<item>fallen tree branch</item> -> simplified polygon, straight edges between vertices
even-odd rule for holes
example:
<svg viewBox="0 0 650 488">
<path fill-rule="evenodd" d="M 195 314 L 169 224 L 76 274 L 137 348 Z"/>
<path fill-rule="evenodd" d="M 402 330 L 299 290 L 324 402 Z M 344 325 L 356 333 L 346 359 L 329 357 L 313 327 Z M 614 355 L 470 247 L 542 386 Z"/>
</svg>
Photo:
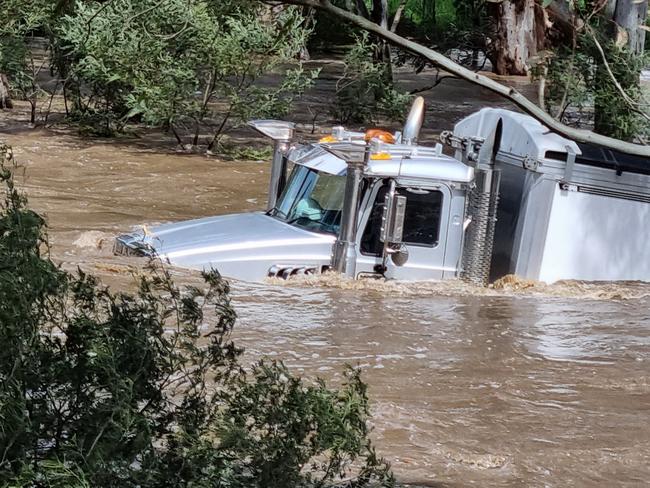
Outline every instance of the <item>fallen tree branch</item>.
<svg viewBox="0 0 650 488">
<path fill-rule="evenodd" d="M 404 38 L 370 21 L 332 5 L 329 0 L 281 0 L 281 3 L 305 6 L 316 8 L 346 20 L 386 40 L 396 46 L 426 59 L 451 74 L 485 88 L 510 100 L 518 107 L 539 121 L 553 131 L 568 138 L 579 142 L 595 144 L 608 148 L 626 153 L 650 158 L 650 147 L 636 144 L 601 135 L 587 130 L 573 128 L 559 122 L 512 87 L 507 86 L 487 77 L 474 72 L 459 65 L 443 55 L 431 49 Z"/>
</svg>

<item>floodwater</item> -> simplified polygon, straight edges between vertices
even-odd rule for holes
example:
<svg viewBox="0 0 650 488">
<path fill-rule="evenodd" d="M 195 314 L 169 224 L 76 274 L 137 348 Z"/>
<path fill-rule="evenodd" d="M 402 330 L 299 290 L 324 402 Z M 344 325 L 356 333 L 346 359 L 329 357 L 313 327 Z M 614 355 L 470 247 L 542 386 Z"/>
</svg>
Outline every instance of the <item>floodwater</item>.
<svg viewBox="0 0 650 488">
<path fill-rule="evenodd" d="M 239 320 L 235 335 L 251 362 L 262 355 L 283 360 L 300 374 L 321 376 L 335 385 L 346 362 L 363 367 L 373 405 L 374 436 L 380 453 L 390 460 L 400 481 L 432 487 L 489 486 L 646 486 L 650 477 L 650 285 L 635 283 L 616 284 L 564 283 L 550 286 L 513 280 L 495 289 L 477 289 L 460 284 L 351 282 L 331 277 L 300 282 L 232 283 Z M 0 137 L 12 144 L 26 175 L 20 178 L 34 208 L 48 218 L 53 257 L 70 269 L 78 266 L 98 275 L 115 289 L 132 285 L 131 271 L 142 263 L 136 258 L 111 256 L 112 237 L 137 225 L 264 208 L 268 164 L 260 162 L 225 162 L 198 155 L 175 153 L 166 142 L 132 139 L 107 141 L 83 140 L 68 132 L 28 129 L 22 109 L 0 115 Z M 442 108 L 442 114 L 429 113 L 427 124 L 431 131 L 439 130 L 481 105 L 502 102 L 452 79 L 437 87 L 430 106 Z M 178 269 L 172 271 L 179 283 L 198 283 L 197 274 Z M 451 106 L 447 100 L 463 100 Z"/>
</svg>

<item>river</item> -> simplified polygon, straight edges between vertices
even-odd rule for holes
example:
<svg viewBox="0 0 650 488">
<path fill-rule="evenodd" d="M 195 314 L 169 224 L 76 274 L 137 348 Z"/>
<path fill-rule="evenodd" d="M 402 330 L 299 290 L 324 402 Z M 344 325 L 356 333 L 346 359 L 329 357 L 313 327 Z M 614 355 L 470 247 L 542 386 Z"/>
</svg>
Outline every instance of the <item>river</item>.
<svg viewBox="0 0 650 488">
<path fill-rule="evenodd" d="M 362 366 L 373 406 L 373 435 L 380 453 L 391 461 L 399 481 L 432 487 L 481 486 L 647 486 L 650 474 L 650 284 L 562 283 L 550 286 L 516 280 L 494 289 L 479 289 L 460 284 L 351 282 L 331 277 L 300 282 L 252 284 L 233 281 L 233 298 L 239 317 L 235 337 L 251 361 L 263 355 L 284 361 L 299 374 L 319 375 L 336 385 L 345 363 Z M 269 164 L 262 162 L 230 162 L 172 151 L 167 140 L 136 139 L 102 140 L 81 139 L 70 132 L 28 128 L 26 107 L 20 103 L 18 110 L 0 115 L 0 136 L 12 145 L 26 172 L 20 179 L 34 209 L 47 216 L 53 258 L 71 269 L 79 265 L 119 290 L 132 286 L 131 273 L 142 263 L 136 258 L 112 256 L 112 237 L 134 226 L 264 208 Z M 428 102 L 443 111 L 440 115 L 429 112 L 427 127 L 432 134 L 481 105 L 503 103 L 456 80 L 445 81 Z M 178 283 L 198 283 L 197 273 L 174 268 L 173 273 Z"/>
</svg>

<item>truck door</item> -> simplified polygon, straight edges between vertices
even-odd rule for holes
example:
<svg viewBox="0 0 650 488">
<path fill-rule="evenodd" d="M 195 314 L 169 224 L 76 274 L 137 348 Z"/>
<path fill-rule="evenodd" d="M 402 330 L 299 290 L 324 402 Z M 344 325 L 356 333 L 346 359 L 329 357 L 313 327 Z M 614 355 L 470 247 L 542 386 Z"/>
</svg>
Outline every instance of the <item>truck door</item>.
<svg viewBox="0 0 650 488">
<path fill-rule="evenodd" d="M 419 184 L 415 186 L 397 185 L 397 192 L 407 198 L 404 226 L 403 241 L 409 253 L 409 260 L 402 266 L 396 266 L 389 257 L 386 261 L 385 277 L 389 278 L 409 280 L 443 279 L 446 240 L 450 208 L 451 191 L 448 186 L 441 184 L 423 185 Z M 365 226 L 361 235 L 359 245 L 359 265 L 357 271 L 365 270 L 370 272 L 370 262 L 381 265 L 383 245 L 379 240 L 385 197 L 390 185 L 384 183 L 374 191 L 374 203 L 365 219 Z"/>
</svg>

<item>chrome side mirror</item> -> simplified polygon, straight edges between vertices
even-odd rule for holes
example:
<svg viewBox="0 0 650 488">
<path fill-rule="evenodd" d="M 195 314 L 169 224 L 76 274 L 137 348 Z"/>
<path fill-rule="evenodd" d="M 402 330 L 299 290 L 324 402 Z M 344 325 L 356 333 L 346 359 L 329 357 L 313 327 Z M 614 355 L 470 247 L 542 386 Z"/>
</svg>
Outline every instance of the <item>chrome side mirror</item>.
<svg viewBox="0 0 650 488">
<path fill-rule="evenodd" d="M 387 246 L 387 252 L 391 257 L 392 262 L 397 266 L 403 266 L 408 261 L 409 255 L 407 246 L 403 244 L 395 244 Z"/>
<path fill-rule="evenodd" d="M 267 210 L 272 210 L 276 205 L 286 181 L 287 164 L 285 156 L 293 139 L 295 130 L 295 123 L 275 120 L 253 120 L 248 122 L 248 125 L 253 128 L 261 134 L 273 140 L 274 142 L 273 156 L 271 167 L 268 197 Z"/>
<path fill-rule="evenodd" d="M 380 241 L 386 244 L 401 244 L 403 235 L 405 215 L 407 197 L 399 195 L 391 191 L 386 194 L 384 208 L 382 218 L 382 223 L 380 231 Z"/>
<path fill-rule="evenodd" d="M 275 141 L 289 142 L 293 139 L 295 128 L 295 123 L 277 120 L 251 120 L 246 124 L 253 128 L 261 134 Z"/>
</svg>

